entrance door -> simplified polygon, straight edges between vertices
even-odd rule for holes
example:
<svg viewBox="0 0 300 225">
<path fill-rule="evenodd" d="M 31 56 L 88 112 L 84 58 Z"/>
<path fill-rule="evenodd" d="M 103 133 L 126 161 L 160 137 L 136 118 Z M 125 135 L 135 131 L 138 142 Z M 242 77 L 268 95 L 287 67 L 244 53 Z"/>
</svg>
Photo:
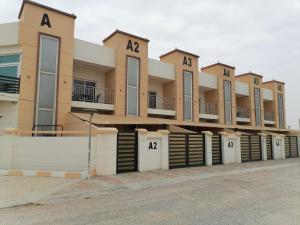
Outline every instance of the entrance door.
<svg viewBox="0 0 300 225">
<path fill-rule="evenodd" d="M 138 151 L 137 150 L 137 133 L 133 132 L 120 132 L 119 134 L 118 132 L 117 143 L 117 173 L 132 172 L 136 172 L 138 168 L 137 167 L 138 163 L 137 158 Z"/>
</svg>

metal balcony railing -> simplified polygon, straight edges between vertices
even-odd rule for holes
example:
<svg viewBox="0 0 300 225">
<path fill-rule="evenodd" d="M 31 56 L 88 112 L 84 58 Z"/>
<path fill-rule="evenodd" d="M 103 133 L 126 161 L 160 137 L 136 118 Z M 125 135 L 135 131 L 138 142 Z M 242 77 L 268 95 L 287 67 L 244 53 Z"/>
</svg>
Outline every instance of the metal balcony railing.
<svg viewBox="0 0 300 225">
<path fill-rule="evenodd" d="M 265 111 L 264 114 L 264 120 L 273 121 L 275 121 L 275 114 L 272 112 Z"/>
<path fill-rule="evenodd" d="M 0 75 L 0 92 L 15 94 L 18 94 L 19 92 L 19 86 L 20 82 L 18 81 L 21 79 L 14 77 L 12 77 Z"/>
<path fill-rule="evenodd" d="M 236 117 L 241 118 L 250 118 L 250 112 L 248 108 L 245 108 L 239 107 L 237 108 Z"/>
<path fill-rule="evenodd" d="M 218 115 L 217 104 L 211 103 L 200 103 L 200 108 L 199 110 L 200 114 L 207 114 L 214 115 Z"/>
<path fill-rule="evenodd" d="M 75 101 L 79 101 L 95 103 L 110 104 L 114 104 L 114 97 L 113 90 L 111 89 L 104 88 L 100 88 L 89 86 L 77 85 L 73 85 L 73 89 L 72 100 Z"/>
<path fill-rule="evenodd" d="M 155 109 L 170 110 L 174 110 L 175 108 L 175 101 L 173 97 L 164 97 L 153 95 L 148 95 L 148 108 Z"/>
</svg>

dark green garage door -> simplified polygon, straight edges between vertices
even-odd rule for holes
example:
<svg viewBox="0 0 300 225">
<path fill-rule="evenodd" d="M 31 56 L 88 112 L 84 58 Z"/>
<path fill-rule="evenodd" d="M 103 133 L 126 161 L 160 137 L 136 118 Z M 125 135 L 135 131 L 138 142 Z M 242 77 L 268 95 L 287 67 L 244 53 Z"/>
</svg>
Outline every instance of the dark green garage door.
<svg viewBox="0 0 300 225">
<path fill-rule="evenodd" d="M 136 172 L 137 170 L 137 133 L 133 132 L 123 132 L 119 133 L 118 132 L 117 143 L 117 173 L 132 172 Z"/>
<path fill-rule="evenodd" d="M 169 167 L 170 169 L 186 167 L 198 166 L 202 166 L 205 164 L 204 145 L 204 136 L 201 134 L 196 134 L 176 133 L 171 133 L 169 136 Z"/>
<path fill-rule="evenodd" d="M 213 135 L 212 138 L 212 164 L 215 165 L 222 164 L 222 157 L 221 146 L 220 135 Z"/>
<path fill-rule="evenodd" d="M 272 142 L 272 136 L 268 135 L 266 138 L 267 155 L 267 157 L 268 161 L 269 160 L 273 159 Z"/>
<path fill-rule="evenodd" d="M 256 135 L 242 135 L 241 138 L 241 154 L 242 162 L 257 161 L 261 160 L 262 159 L 261 150 L 261 143 L 260 136 Z"/>
<path fill-rule="evenodd" d="M 286 158 L 293 158 L 298 157 L 298 141 L 296 136 L 285 136 L 285 154 Z"/>
</svg>

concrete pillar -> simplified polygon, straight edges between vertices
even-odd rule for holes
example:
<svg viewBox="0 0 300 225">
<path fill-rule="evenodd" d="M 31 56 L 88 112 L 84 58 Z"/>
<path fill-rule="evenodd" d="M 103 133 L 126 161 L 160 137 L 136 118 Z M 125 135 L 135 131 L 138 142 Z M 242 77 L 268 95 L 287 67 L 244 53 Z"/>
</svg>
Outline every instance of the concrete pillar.
<svg viewBox="0 0 300 225">
<path fill-rule="evenodd" d="M 138 135 L 138 171 L 142 172 L 143 171 L 148 171 L 161 169 L 168 170 L 169 168 L 169 143 L 168 139 L 169 131 L 165 130 L 159 130 L 156 132 L 149 132 L 145 129 L 137 129 Z"/>
<path fill-rule="evenodd" d="M 98 128 L 97 141 L 96 150 L 93 157 L 93 153 L 91 158 L 96 158 L 96 174 L 99 175 L 112 175 L 116 174 L 117 166 L 116 167 L 117 159 L 117 136 L 118 130 L 115 128 Z"/>
<path fill-rule="evenodd" d="M 273 134 L 272 137 L 272 149 L 273 159 L 285 159 L 285 150 L 284 135 L 277 134 Z"/>
<path fill-rule="evenodd" d="M 261 144 L 261 148 L 262 160 L 266 161 L 267 159 L 268 161 L 267 156 L 267 148 L 266 141 L 267 135 L 263 133 L 259 133 L 258 135 L 260 136 Z"/>
<path fill-rule="evenodd" d="M 212 166 L 212 139 L 213 133 L 209 131 L 203 131 L 202 134 L 204 134 L 205 148 L 205 165 L 208 166 Z"/>
<path fill-rule="evenodd" d="M 240 140 L 240 133 L 233 133 L 222 132 L 218 133 L 221 135 L 221 142 L 222 158 L 222 162 L 224 165 L 232 163 L 241 163 L 241 159 Z"/>
<path fill-rule="evenodd" d="M 162 169 L 165 170 L 169 170 L 169 133 L 171 133 L 167 130 L 158 130 L 162 137 Z"/>
</svg>

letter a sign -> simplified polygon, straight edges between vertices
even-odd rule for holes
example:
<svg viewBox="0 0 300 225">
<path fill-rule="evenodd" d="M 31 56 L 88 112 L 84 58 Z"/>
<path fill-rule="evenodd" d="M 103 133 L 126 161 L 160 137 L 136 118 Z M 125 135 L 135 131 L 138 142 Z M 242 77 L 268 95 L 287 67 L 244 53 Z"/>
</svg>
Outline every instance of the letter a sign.
<svg viewBox="0 0 300 225">
<path fill-rule="evenodd" d="M 51 25 L 50 20 L 48 14 L 44 13 L 43 18 L 42 16 L 41 26 L 45 26 L 45 25 L 49 27 L 47 28 L 51 28 Z"/>
</svg>

